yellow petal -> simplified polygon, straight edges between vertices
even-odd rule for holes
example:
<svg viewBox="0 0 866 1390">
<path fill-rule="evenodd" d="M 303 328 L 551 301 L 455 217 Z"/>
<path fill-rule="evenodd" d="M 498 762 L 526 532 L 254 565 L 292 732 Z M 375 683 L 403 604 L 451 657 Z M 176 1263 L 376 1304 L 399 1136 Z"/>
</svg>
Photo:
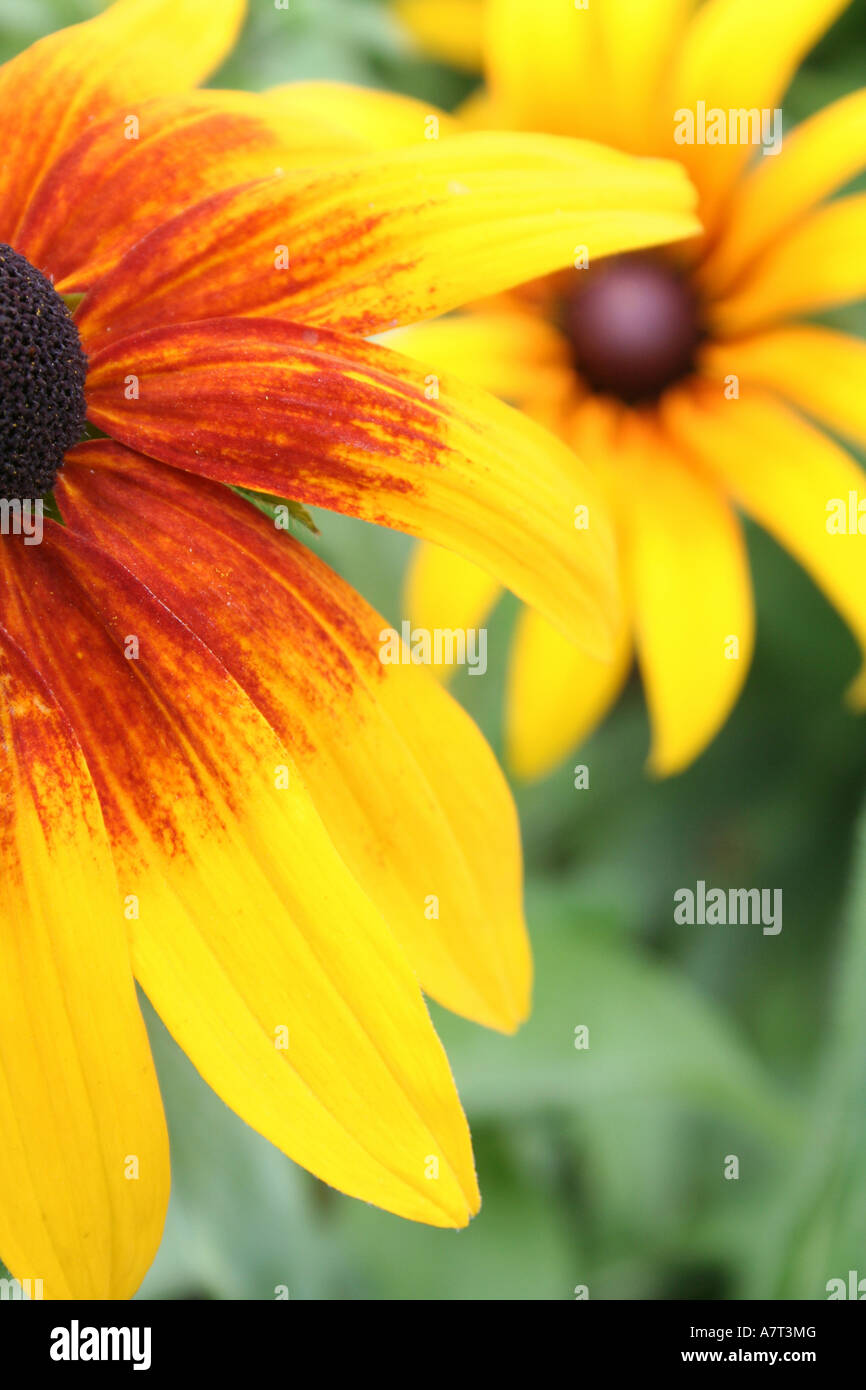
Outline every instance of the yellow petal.
<svg viewBox="0 0 866 1390">
<path fill-rule="evenodd" d="M 508 130 L 512 123 L 506 106 L 500 101 L 494 100 L 488 88 L 482 86 L 475 89 L 456 109 L 456 114 L 463 130 Z"/>
<path fill-rule="evenodd" d="M 540 315 L 504 308 L 450 316 L 380 335 L 380 342 L 421 361 L 440 362 L 465 381 L 527 410 L 535 418 L 558 415 L 575 388 L 568 347 L 562 335 Z M 427 542 L 416 546 L 407 573 L 404 610 L 412 623 L 425 630 L 473 629 L 483 622 L 501 594 L 501 586 L 489 573 L 458 554 Z M 453 674 L 453 664 L 433 667 L 434 674 L 445 681 Z"/>
<path fill-rule="evenodd" d="M 290 748 L 335 845 L 403 945 L 424 989 L 452 1009 L 498 1028 L 512 1030 L 527 1011 L 531 968 L 521 905 L 521 854 L 514 807 L 494 758 L 469 717 L 418 667 L 382 660 L 389 626 L 305 547 L 286 536 L 228 489 L 159 465 L 105 440 L 75 448 L 67 458 L 58 497 L 67 520 L 130 568 L 225 664 Z M 196 517 L 196 546 L 189 547 L 190 516 Z M 274 633 L 291 634 L 291 640 L 274 641 Z"/>
<path fill-rule="evenodd" d="M 378 341 L 420 361 L 441 364 L 462 379 L 544 420 L 565 409 L 575 395 L 575 378 L 568 345 L 562 334 L 543 315 L 505 307 L 451 315 L 379 335 Z"/>
<path fill-rule="evenodd" d="M 482 60 L 483 14 L 484 0 L 394 0 L 394 9 L 415 36 L 422 49 L 434 57 L 469 71 L 478 71 Z"/>
<path fill-rule="evenodd" d="M 693 235 L 700 228 L 691 212 L 695 194 L 678 163 L 635 159 L 595 145 L 545 136 L 478 132 L 375 155 L 317 173 L 296 171 L 199 203 L 145 237 L 88 296 L 77 316 L 92 336 L 110 331 L 113 337 L 152 325 L 234 314 L 284 314 L 298 321 L 369 335 L 433 316 L 573 264 L 577 247 L 587 247 L 591 258 Z"/>
<path fill-rule="evenodd" d="M 591 732 L 619 693 L 632 663 L 632 645 L 627 622 L 621 622 L 612 662 L 595 661 L 570 643 L 534 611 L 525 607 L 520 613 L 512 641 L 506 698 L 506 744 L 508 763 L 516 775 L 529 781 L 547 776 Z"/>
<path fill-rule="evenodd" d="M 696 11 L 683 39 L 671 85 L 669 102 L 672 129 L 676 110 L 685 109 L 696 112 L 698 100 L 705 103 L 706 110 L 775 110 L 802 59 L 850 0 L 760 0 L 707 0 Z M 702 218 L 712 224 L 741 168 L 754 152 L 754 145 L 741 142 L 721 144 L 690 144 L 676 147 L 702 193 Z"/>
<path fill-rule="evenodd" d="M 489 91 L 501 125 L 582 136 L 611 143 L 637 154 L 669 149 L 671 121 L 662 127 L 658 117 L 657 99 L 678 38 L 694 0 L 607 0 L 582 6 L 561 0 L 487 0 L 484 44 Z"/>
<path fill-rule="evenodd" d="M 702 353 L 702 365 L 707 372 L 722 379 L 733 372 L 744 382 L 769 387 L 820 420 L 834 431 L 866 447 L 866 343 L 849 335 L 814 325 L 791 325 L 758 333 L 751 337 L 715 343 L 707 346 Z"/>
<path fill-rule="evenodd" d="M 172 1034 L 214 1090 L 252 1126 L 328 1183 L 405 1217 L 441 1226 L 464 1225 L 479 1203 L 469 1136 L 447 1063 L 404 952 L 336 852 L 287 749 L 215 656 L 128 571 L 67 528 L 48 523 L 41 546 L 3 556 L 10 572 L 3 619 L 28 642 L 28 650 L 69 713 L 98 788 L 124 900 L 133 895 L 138 916 L 129 922 L 135 974 Z"/>
<path fill-rule="evenodd" d="M 607 134 L 602 126 L 601 137 L 635 153 L 658 153 L 668 151 L 670 143 L 670 115 L 662 96 L 664 81 L 694 0 L 605 0 L 594 7 L 597 28 L 597 71 L 604 95 L 604 120 L 607 124 Z M 664 123 L 659 118 L 662 105 L 664 109 Z M 583 127 L 575 133 L 586 133 Z"/>
<path fill-rule="evenodd" d="M 293 82 L 270 89 L 265 95 L 270 106 L 288 129 L 296 121 L 342 135 L 349 146 L 364 145 L 377 149 L 389 149 L 441 138 L 457 133 L 459 126 L 454 118 L 430 103 L 398 94 L 332 81 Z"/>
<path fill-rule="evenodd" d="M 505 732 L 508 763 L 517 776 L 530 780 L 546 776 L 583 739 L 589 736 L 622 687 L 631 664 L 633 652 L 629 618 L 623 606 L 615 633 L 611 660 L 595 660 L 562 637 L 540 614 L 529 608 L 522 610 L 516 624 L 510 656 L 505 711 Z M 617 497 L 616 479 L 620 453 L 617 441 L 623 409 L 613 399 L 592 393 L 584 396 L 574 407 L 563 431 L 579 457 L 592 467 L 613 510 Z M 619 588 L 624 591 L 623 575 L 620 571 Z"/>
<path fill-rule="evenodd" d="M 687 454 L 672 448 L 650 418 L 626 417 L 617 462 L 620 487 L 629 501 L 618 509 L 623 535 L 623 558 L 627 576 L 628 599 L 634 614 L 635 640 L 653 731 L 649 768 L 661 776 L 682 771 L 700 754 L 722 726 L 738 696 L 750 664 L 754 638 L 754 617 L 748 561 L 741 529 L 719 486 L 692 466 Z"/>
<path fill-rule="evenodd" d="M 3 131 L 3 158 L 0 167 L 0 239 L 10 243 L 36 181 L 52 159 L 91 121 L 117 110 L 120 126 L 141 100 L 182 91 L 198 83 L 217 67 L 232 45 L 246 11 L 246 0 L 117 0 L 103 14 L 38 41 L 0 69 L 0 127 Z"/>
<path fill-rule="evenodd" d="M 847 504 L 850 491 L 860 497 L 864 488 L 864 473 L 844 451 L 767 392 L 752 387 L 737 401 L 724 401 L 717 386 L 706 385 L 700 392 L 679 394 L 668 402 L 669 428 L 691 449 L 750 514 L 800 562 L 849 625 L 862 648 L 866 648 L 866 545 L 861 535 L 835 534 L 828 526 L 833 499 Z M 858 705 L 866 705 L 866 680 L 863 673 L 848 694 Z"/>
<path fill-rule="evenodd" d="M 719 242 L 700 269 L 700 280 L 709 294 L 718 295 L 726 291 L 747 266 L 763 251 L 771 252 L 778 239 L 809 210 L 854 178 L 866 164 L 866 88 L 848 95 L 830 105 L 786 135 L 780 155 L 760 158 L 735 191 Z"/>
<path fill-rule="evenodd" d="M 816 312 L 866 296 L 866 193 L 837 200 L 816 211 L 790 231 L 763 256 L 738 283 L 731 295 L 712 307 L 712 319 L 717 332 L 730 336 L 742 334 L 796 313 Z"/>
<path fill-rule="evenodd" d="M 404 605 L 406 613 L 412 625 L 427 631 L 461 629 L 465 631 L 477 628 L 484 620 L 499 598 L 503 588 L 493 576 L 456 553 L 428 543 L 420 543 L 414 550 L 407 573 Z M 432 668 L 438 679 L 446 680 L 453 674 L 454 664 L 443 664 Z"/>
<path fill-rule="evenodd" d="M 492 99 L 514 128 L 595 137 L 604 120 L 597 103 L 600 87 L 597 58 L 595 5 L 582 9 L 559 0 L 486 0 L 484 39 L 485 72 Z"/>
<path fill-rule="evenodd" d="M 0 830 L 3 842 L 3 871 L 0 877 L 0 1216 L 0 1254 L 15 1277 L 30 1283 L 30 1297 L 52 1299 L 127 1299 L 135 1292 L 154 1256 L 161 1237 L 169 1189 L 168 1145 L 160 1097 L 130 966 L 123 908 L 97 798 L 79 747 L 63 714 L 18 648 L 0 634 Z"/>
</svg>

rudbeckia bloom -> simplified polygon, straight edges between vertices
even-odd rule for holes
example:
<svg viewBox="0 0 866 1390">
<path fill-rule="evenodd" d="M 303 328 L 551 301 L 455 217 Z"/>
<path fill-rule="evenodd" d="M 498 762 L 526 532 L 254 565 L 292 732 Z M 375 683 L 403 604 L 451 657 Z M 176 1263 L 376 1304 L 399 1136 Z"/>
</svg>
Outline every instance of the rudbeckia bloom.
<svg viewBox="0 0 866 1390">
<path fill-rule="evenodd" d="M 594 468 L 614 511 L 626 612 L 614 662 L 593 662 L 532 609 L 521 610 L 510 650 L 505 742 L 513 769 L 527 777 L 545 775 L 590 731 L 616 698 L 637 655 L 652 727 L 650 768 L 661 776 L 685 769 L 715 735 L 738 697 L 751 660 L 754 622 L 750 574 L 737 511 L 751 515 L 801 563 L 846 621 L 861 647 L 866 643 L 866 544 L 848 514 L 865 495 L 863 471 L 820 426 L 860 444 L 866 440 L 866 346 L 848 335 L 798 320 L 866 293 L 866 199 L 861 193 L 828 201 L 866 162 L 866 91 L 855 92 L 783 135 L 777 107 L 800 59 L 844 7 L 844 0 L 595 0 L 587 7 L 549 0 L 400 0 L 398 8 L 440 55 L 465 64 L 483 63 L 486 85 L 466 103 L 466 124 L 564 133 L 609 141 L 624 150 L 679 158 L 700 191 L 701 236 L 683 245 L 594 265 L 593 245 L 579 268 L 464 315 L 411 331 L 400 346 L 438 359 L 549 423 Z M 422 546 L 410 574 L 406 608 L 418 625 L 475 626 L 498 596 L 492 579 L 453 555 Z M 848 697 L 857 709 L 866 704 L 866 678 L 859 676 Z"/>
<path fill-rule="evenodd" d="M 405 1217 L 442 1226 L 464 1225 L 479 1203 L 466 1120 L 420 990 L 479 1022 L 511 1030 L 526 1012 L 529 983 L 515 814 L 499 770 L 474 726 L 423 670 L 379 661 L 381 617 L 235 488 L 320 505 L 458 546 L 597 652 L 608 642 L 614 571 L 602 502 L 563 446 L 511 409 L 367 341 L 366 335 L 454 308 L 467 298 L 567 264 L 584 226 L 612 252 L 693 232 L 692 191 L 678 167 L 543 138 L 458 137 L 412 150 L 428 112 L 399 98 L 306 86 L 259 97 L 188 90 L 221 59 L 243 14 L 236 0 L 123 0 L 96 19 L 45 39 L 0 70 L 0 381 L 2 834 L 0 971 L 0 1254 L 19 1279 L 41 1280 L 44 1297 L 125 1297 L 135 1290 L 159 1242 L 170 1180 L 164 1117 L 133 981 L 135 977 L 204 1078 L 246 1121 L 329 1184 Z M 23 523 L 26 504 L 49 492 L 57 512 L 40 537 Z M 577 540 L 569 524 L 575 489 L 594 506 L 594 532 Z M 392 155 L 353 153 L 369 141 L 394 145 Z"/>
</svg>

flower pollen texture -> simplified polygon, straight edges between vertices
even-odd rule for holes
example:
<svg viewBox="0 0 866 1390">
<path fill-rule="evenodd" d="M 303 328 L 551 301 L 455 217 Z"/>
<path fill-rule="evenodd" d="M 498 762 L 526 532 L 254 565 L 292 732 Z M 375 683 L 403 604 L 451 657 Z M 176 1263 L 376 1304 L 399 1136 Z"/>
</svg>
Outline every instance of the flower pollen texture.
<svg viewBox="0 0 866 1390">
<path fill-rule="evenodd" d="M 84 387 L 87 363 L 75 324 L 64 302 L 47 278 L 23 257 L 8 246 L 0 242 L 0 498 L 38 499 L 51 489 L 67 450 L 80 439 L 85 421 Z"/>
</svg>

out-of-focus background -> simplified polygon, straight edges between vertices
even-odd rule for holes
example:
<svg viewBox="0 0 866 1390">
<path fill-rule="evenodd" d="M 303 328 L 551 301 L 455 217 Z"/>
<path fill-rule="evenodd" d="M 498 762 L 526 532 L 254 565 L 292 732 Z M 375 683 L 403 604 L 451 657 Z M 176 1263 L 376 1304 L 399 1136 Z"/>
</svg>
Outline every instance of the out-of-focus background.
<svg viewBox="0 0 866 1390">
<path fill-rule="evenodd" d="M 858 820 L 866 791 L 866 724 L 843 709 L 842 692 L 857 667 L 853 640 L 792 560 L 753 527 L 749 532 L 760 620 L 757 653 L 744 695 L 726 728 L 694 768 L 674 780 L 653 784 L 643 773 L 649 730 L 636 679 L 597 737 L 542 785 L 516 789 L 525 839 L 528 916 L 537 955 L 534 1017 L 516 1038 L 501 1038 L 434 1010 L 470 1120 L 485 1204 L 469 1230 L 457 1234 L 413 1226 L 328 1190 L 257 1137 L 210 1093 L 156 1022 L 149 1017 L 171 1129 L 174 1188 L 164 1243 L 140 1298 L 271 1299 L 280 1285 L 299 1299 L 568 1299 L 584 1284 L 593 1298 L 825 1298 L 828 1279 L 866 1273 L 866 821 Z M 449 108 L 471 90 L 471 80 L 419 55 L 381 0 L 255 0 L 239 49 L 215 81 L 253 89 L 292 79 L 326 77 L 400 89 Z M 408 543 L 403 538 L 323 514 L 316 549 L 397 624 Z M 866 7 L 857 3 L 811 56 L 785 105 L 786 126 L 864 81 Z M 782 888 L 785 914 L 780 935 L 763 936 L 759 926 L 685 927 L 673 923 L 673 893 L 701 879 L 709 885 Z M 517 607 L 508 599 L 489 623 L 488 673 L 483 680 L 458 677 L 453 688 L 497 746 L 507 638 Z M 0 0 L 0 58 L 5 59 L 43 32 L 94 13 L 99 0 Z M 577 760 L 591 767 L 590 789 L 574 790 L 572 767 Z M 866 332 L 863 307 L 834 319 Z M 588 1052 L 573 1045 L 579 1024 L 591 1030 Z M 739 1179 L 723 1176 L 731 1155 L 739 1159 Z"/>
</svg>

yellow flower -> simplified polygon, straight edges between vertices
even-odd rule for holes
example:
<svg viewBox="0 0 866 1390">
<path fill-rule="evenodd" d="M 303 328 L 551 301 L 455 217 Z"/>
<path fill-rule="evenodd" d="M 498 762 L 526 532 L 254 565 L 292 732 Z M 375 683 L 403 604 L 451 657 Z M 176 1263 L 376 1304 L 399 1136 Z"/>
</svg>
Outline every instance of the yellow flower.
<svg viewBox="0 0 866 1390">
<path fill-rule="evenodd" d="M 476 728 L 425 671 L 379 660 L 383 620 L 318 559 L 232 489 L 249 489 L 345 512 L 458 547 L 597 651 L 608 645 L 615 583 L 612 540 L 601 516 L 593 536 L 575 539 L 567 524 L 575 491 L 594 493 L 562 444 L 494 398 L 435 375 L 365 337 L 509 287 L 526 267 L 539 276 L 568 263 L 585 226 L 612 250 L 694 233 L 693 192 L 679 169 L 544 137 L 458 136 L 412 149 L 429 116 L 423 105 L 349 89 L 305 84 L 261 96 L 188 90 L 221 61 L 244 13 L 240 0 L 121 0 L 96 19 L 47 38 L 0 69 L 0 488 L 4 490 L 0 563 L 0 1254 L 17 1278 L 41 1281 L 45 1297 L 126 1297 L 136 1289 L 159 1243 L 170 1180 L 164 1117 L 133 981 L 135 977 L 205 1079 L 247 1122 L 331 1185 L 408 1218 L 443 1226 L 465 1225 L 479 1201 L 467 1124 L 421 992 L 484 1024 L 512 1030 L 527 1012 L 530 977 L 516 820 L 505 782 Z M 60 513 L 39 536 L 33 507 L 49 489 Z"/>
<path fill-rule="evenodd" d="M 627 615 L 614 663 L 596 663 L 561 638 L 537 611 L 522 610 L 512 645 L 507 696 L 507 746 L 514 769 L 528 777 L 546 774 L 593 727 L 619 693 L 636 651 L 652 724 L 651 770 L 664 776 L 685 768 L 716 734 L 736 700 L 750 664 L 754 624 L 750 575 L 735 505 L 756 519 L 805 567 L 849 625 L 862 648 L 866 639 L 866 515 L 857 534 L 857 506 L 866 499 L 863 471 L 809 417 L 855 442 L 866 442 L 866 345 L 839 332 L 793 320 L 866 294 L 866 195 L 826 200 L 866 163 L 866 90 L 847 96 L 787 134 L 780 125 L 779 101 L 802 56 L 843 8 L 846 0 L 594 0 L 586 9 L 558 0 L 467 0 L 449 7 L 450 28 L 435 26 L 436 0 L 400 0 L 406 17 L 465 55 L 482 54 L 487 86 L 466 105 L 471 124 L 561 132 L 607 140 L 634 153 L 675 156 L 699 187 L 705 236 L 673 251 L 611 261 L 579 270 L 464 316 L 413 329 L 396 346 L 436 358 L 549 423 L 596 470 L 614 508 Z M 496 584 L 461 560 L 426 546 L 418 551 L 409 582 L 408 609 L 420 625 L 475 626 L 499 594 Z M 849 695 L 858 709 L 866 703 L 866 680 L 861 674 Z"/>
</svg>

